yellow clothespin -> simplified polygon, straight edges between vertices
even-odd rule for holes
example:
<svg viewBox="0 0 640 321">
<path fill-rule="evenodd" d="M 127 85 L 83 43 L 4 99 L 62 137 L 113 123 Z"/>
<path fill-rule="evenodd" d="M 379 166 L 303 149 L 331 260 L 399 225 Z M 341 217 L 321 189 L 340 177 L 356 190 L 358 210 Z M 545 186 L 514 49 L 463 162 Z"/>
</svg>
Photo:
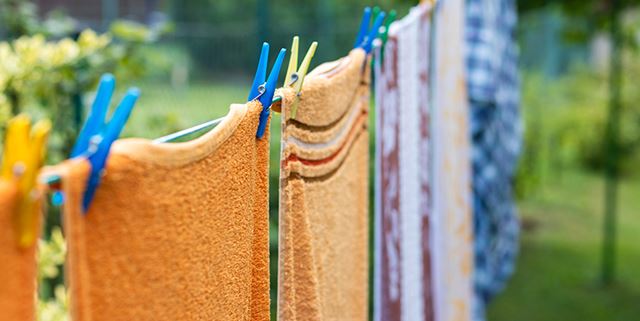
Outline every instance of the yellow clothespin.
<svg viewBox="0 0 640 321">
<path fill-rule="evenodd" d="M 19 204 L 15 218 L 16 227 L 18 231 L 18 244 L 22 247 L 27 247 L 33 244 L 37 237 L 36 218 L 38 214 L 35 205 L 39 198 L 37 194 L 36 183 L 38 173 L 43 164 L 46 150 L 46 141 L 51 128 L 51 123 L 47 120 L 40 121 L 32 127 L 30 118 L 25 115 L 19 115 L 12 119 L 8 125 L 4 150 L 4 158 L 0 172 L 0 176 L 4 179 L 16 182 L 19 192 Z"/>
<path fill-rule="evenodd" d="M 313 42 L 307 52 L 299 68 L 297 66 L 298 60 L 299 36 L 294 36 L 293 40 L 290 59 L 285 79 L 284 87 L 294 88 L 297 96 L 300 94 L 304 79 L 308 71 L 312 59 L 315 53 L 318 44 L 317 42 Z M 291 110 L 291 118 L 294 119 L 296 115 L 297 105 L 297 98 L 293 104 Z"/>
</svg>

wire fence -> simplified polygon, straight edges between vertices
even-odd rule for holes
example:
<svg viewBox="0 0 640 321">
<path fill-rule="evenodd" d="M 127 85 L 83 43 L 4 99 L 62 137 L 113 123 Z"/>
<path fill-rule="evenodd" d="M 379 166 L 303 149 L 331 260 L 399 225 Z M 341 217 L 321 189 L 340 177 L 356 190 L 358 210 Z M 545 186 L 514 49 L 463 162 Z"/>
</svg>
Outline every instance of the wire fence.
<svg viewBox="0 0 640 321">
<path fill-rule="evenodd" d="M 271 44 L 272 52 L 280 48 L 289 48 L 294 34 L 301 37 L 301 50 L 305 50 L 312 41 L 320 42 L 314 62 L 330 61 L 346 54 L 352 47 L 360 22 L 362 10 L 365 6 L 378 5 L 384 9 L 394 8 L 400 13 L 406 12 L 413 3 L 409 1 L 387 0 L 374 1 L 352 0 L 347 1 L 331 0 L 300 1 L 296 0 L 235 0 L 231 1 L 195 0 L 184 1 L 172 0 L 37 0 L 42 17 L 56 10 L 65 12 L 77 21 L 80 28 L 90 28 L 104 32 L 110 23 L 117 19 L 129 19 L 144 23 L 152 23 L 159 19 L 169 21 L 173 27 L 171 32 L 165 35 L 156 46 L 164 49 L 172 48 L 174 52 L 183 52 L 181 59 L 176 59 L 175 64 L 183 64 L 185 59 L 190 61 L 190 74 L 203 77 L 226 74 L 250 75 L 255 67 L 261 44 L 265 40 Z"/>
</svg>

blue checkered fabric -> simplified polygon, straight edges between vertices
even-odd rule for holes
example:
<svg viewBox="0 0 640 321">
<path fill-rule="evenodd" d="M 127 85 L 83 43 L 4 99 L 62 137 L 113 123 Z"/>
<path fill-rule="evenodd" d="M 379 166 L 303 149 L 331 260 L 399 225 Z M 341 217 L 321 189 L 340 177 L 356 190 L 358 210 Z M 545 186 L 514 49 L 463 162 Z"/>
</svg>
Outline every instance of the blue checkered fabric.
<svg viewBox="0 0 640 321">
<path fill-rule="evenodd" d="M 501 290 L 513 272 L 518 249 L 519 223 L 512 193 L 513 180 L 521 148 L 522 136 L 522 125 L 519 108 L 520 100 L 520 93 L 517 61 L 518 57 L 515 30 L 517 22 L 516 0 L 466 0 L 467 85 L 470 100 L 472 141 L 474 226 L 475 248 L 475 264 L 474 277 L 475 287 L 474 310 L 474 320 L 485 320 L 485 305 Z"/>
</svg>

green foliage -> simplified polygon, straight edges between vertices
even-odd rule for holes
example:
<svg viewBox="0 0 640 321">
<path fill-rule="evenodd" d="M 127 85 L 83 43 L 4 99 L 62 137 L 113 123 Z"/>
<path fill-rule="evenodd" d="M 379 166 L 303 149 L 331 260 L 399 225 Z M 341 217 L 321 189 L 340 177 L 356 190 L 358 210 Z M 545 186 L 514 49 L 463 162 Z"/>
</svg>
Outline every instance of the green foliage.
<svg viewBox="0 0 640 321">
<path fill-rule="evenodd" d="M 550 80 L 532 72 L 525 72 L 523 79 L 523 112 L 526 125 L 525 147 L 518 174 L 517 189 L 520 196 L 531 194 L 539 184 L 553 176 L 559 175 L 566 167 L 577 166 L 593 171 L 600 171 L 604 169 L 606 158 L 606 150 L 605 132 L 609 94 L 607 85 L 609 75 L 607 70 L 598 71 L 582 66 L 572 68 L 571 72 L 556 80 Z M 623 176 L 633 175 L 640 160 L 640 94 L 636 87 L 640 80 L 640 53 L 628 49 L 625 53 L 625 69 L 622 92 L 623 105 L 618 145 L 620 170 Z"/>
<path fill-rule="evenodd" d="M 74 20 L 58 11 L 53 11 L 42 21 L 38 16 L 37 6 L 32 2 L 28 0 L 0 0 L 0 36 L 4 36 L 10 39 L 14 39 L 24 35 L 42 34 L 57 37 L 63 36 L 72 32 L 75 26 Z"/>
<path fill-rule="evenodd" d="M 604 168 L 606 152 L 604 134 L 607 119 L 606 115 L 608 98 L 608 91 L 606 86 L 608 74 L 585 70 L 580 70 L 562 80 L 559 85 L 564 89 L 565 100 L 560 102 L 555 129 L 555 136 L 566 142 L 573 151 L 580 164 L 590 169 L 599 170 Z M 640 99 L 640 93 L 634 88 L 640 80 L 638 73 L 640 66 L 636 54 L 632 54 L 633 58 L 627 60 L 625 78 L 622 90 L 623 106 L 618 147 L 622 174 L 631 174 L 640 158 L 640 107 L 637 103 Z"/>
<path fill-rule="evenodd" d="M 59 160 L 67 155 L 79 128 L 81 120 L 84 94 L 93 90 L 100 76 L 106 72 L 114 73 L 120 81 L 125 81 L 143 76 L 150 66 L 143 56 L 142 47 L 146 44 L 157 39 L 157 33 L 143 26 L 124 22 L 116 22 L 111 33 L 99 35 L 90 30 L 83 31 L 77 39 L 65 38 L 55 41 L 47 40 L 44 35 L 24 36 L 10 42 L 0 42 L 0 128 L 9 117 L 22 112 L 27 112 L 37 117 L 49 117 L 54 123 L 54 131 L 51 138 L 50 153 L 54 160 Z"/>
<path fill-rule="evenodd" d="M 37 312 L 37 321 L 67 321 L 71 320 L 69 314 L 69 298 L 68 293 L 63 285 L 59 285 L 55 288 L 54 297 L 52 300 L 41 300 L 37 302 L 36 310 Z"/>
<path fill-rule="evenodd" d="M 292 36 L 297 35 L 301 36 L 301 48 L 304 48 L 313 41 L 318 41 L 319 45 L 314 61 L 328 61 L 333 60 L 347 53 L 352 47 L 358 30 L 363 7 L 377 5 L 386 10 L 395 9 L 402 16 L 411 6 L 416 5 L 417 1 L 380 0 L 376 1 L 352 0 L 321 0 L 312 2 L 295 0 L 262 0 L 258 1 L 242 0 L 233 1 L 199 0 L 182 1 L 172 0 L 170 13 L 176 24 L 176 33 L 180 36 L 179 41 L 188 48 L 200 71 L 205 70 L 216 72 L 234 72 L 254 70 L 257 59 L 260 41 L 268 41 L 273 48 L 290 48 Z"/>
<path fill-rule="evenodd" d="M 66 250 L 67 252 L 66 244 L 60 228 L 56 227 L 52 232 L 49 240 L 38 240 L 38 247 L 37 259 L 38 263 L 38 280 L 47 279 L 51 279 L 56 277 L 59 275 L 60 269 L 65 260 Z"/>
<path fill-rule="evenodd" d="M 518 206 L 523 227 L 521 235 L 520 252 L 514 277 L 509 282 L 505 291 L 492 302 L 488 309 L 488 321 L 629 321 L 638 319 L 638 295 L 640 291 L 640 280 L 637 276 L 640 263 L 640 199 L 640 180 L 635 178 L 622 181 L 620 185 L 618 240 L 617 244 L 618 264 L 618 280 L 611 287 L 600 287 L 597 281 L 599 269 L 599 254 L 602 224 L 603 185 L 601 175 L 588 174 L 575 169 L 566 169 L 562 177 L 552 176 L 535 196 L 519 202 Z"/>
<path fill-rule="evenodd" d="M 59 276 L 64 263 L 67 249 L 65 241 L 60 228 L 56 227 L 52 231 L 50 240 L 39 240 L 37 253 L 38 271 L 38 284 L 41 286 L 45 284 L 42 280 L 49 279 L 53 279 Z M 69 320 L 68 311 L 68 295 L 64 285 L 59 284 L 55 288 L 53 298 L 38 296 L 37 309 L 37 320 L 42 321 L 65 321 Z"/>
</svg>

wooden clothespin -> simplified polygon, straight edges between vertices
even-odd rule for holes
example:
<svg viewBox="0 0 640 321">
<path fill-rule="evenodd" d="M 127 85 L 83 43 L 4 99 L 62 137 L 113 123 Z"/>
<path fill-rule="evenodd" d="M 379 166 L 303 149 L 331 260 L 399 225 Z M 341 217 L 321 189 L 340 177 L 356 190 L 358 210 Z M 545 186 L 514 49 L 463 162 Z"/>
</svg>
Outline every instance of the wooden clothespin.
<svg viewBox="0 0 640 321">
<path fill-rule="evenodd" d="M 296 99 L 293 104 L 291 110 L 291 118 L 295 119 L 296 115 L 298 99 L 300 93 L 302 89 L 303 82 L 309 69 L 310 64 L 312 59 L 315 54 L 318 44 L 318 43 L 314 41 L 309 48 L 298 69 L 299 36 L 295 36 L 292 43 L 291 54 L 285 80 L 284 87 L 294 88 L 296 95 Z"/>
<path fill-rule="evenodd" d="M 18 237 L 17 242 L 20 247 L 29 247 L 35 242 L 38 232 L 36 222 L 38 211 L 35 205 L 41 198 L 37 190 L 37 178 L 39 171 L 43 164 L 46 151 L 46 143 L 52 124 L 47 120 L 41 120 L 32 127 L 30 118 L 25 115 L 18 115 L 9 121 L 4 148 L 4 157 L 0 171 L 0 177 L 6 180 L 16 182 L 18 189 L 18 200 L 17 213 L 15 213 L 15 219 Z"/>
</svg>

